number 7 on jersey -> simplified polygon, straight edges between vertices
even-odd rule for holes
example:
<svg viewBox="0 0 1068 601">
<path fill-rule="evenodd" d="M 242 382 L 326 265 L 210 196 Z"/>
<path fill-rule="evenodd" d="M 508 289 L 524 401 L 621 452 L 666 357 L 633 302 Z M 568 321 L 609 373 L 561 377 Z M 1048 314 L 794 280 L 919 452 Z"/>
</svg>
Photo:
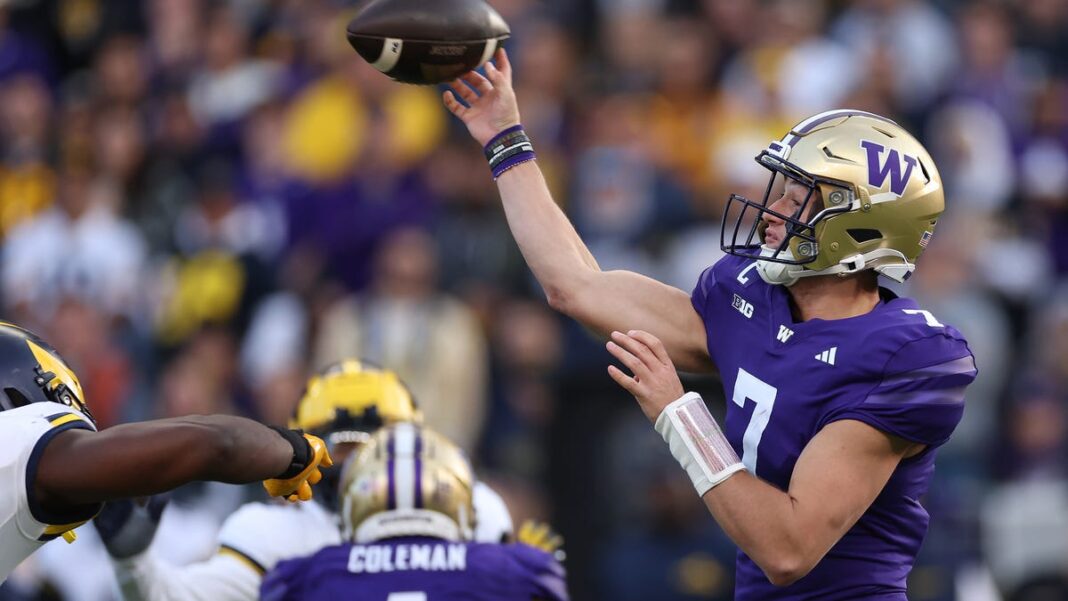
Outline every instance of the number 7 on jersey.
<svg viewBox="0 0 1068 601">
<path fill-rule="evenodd" d="M 756 475 L 759 444 L 762 436 L 769 422 L 777 394 L 777 389 L 741 368 L 739 368 L 733 391 L 732 399 L 735 404 L 743 408 L 747 399 L 753 401 L 756 406 L 753 411 L 750 421 L 743 436 L 743 449 L 742 462 L 751 474 Z"/>
</svg>

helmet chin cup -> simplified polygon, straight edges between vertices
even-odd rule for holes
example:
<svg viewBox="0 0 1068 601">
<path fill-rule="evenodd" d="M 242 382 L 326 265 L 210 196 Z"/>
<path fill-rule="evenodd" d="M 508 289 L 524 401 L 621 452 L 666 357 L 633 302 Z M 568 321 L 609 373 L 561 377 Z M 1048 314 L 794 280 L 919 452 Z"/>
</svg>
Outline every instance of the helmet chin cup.
<svg viewBox="0 0 1068 601">
<path fill-rule="evenodd" d="M 803 272 L 804 268 L 793 264 L 757 259 L 757 265 L 756 269 L 761 278 L 768 284 L 775 285 L 791 286 L 800 279 L 800 272 Z M 781 259 L 794 260 L 792 252 L 789 248 L 784 249 L 776 254 L 776 249 L 761 245 L 761 257 L 776 256 Z"/>
</svg>

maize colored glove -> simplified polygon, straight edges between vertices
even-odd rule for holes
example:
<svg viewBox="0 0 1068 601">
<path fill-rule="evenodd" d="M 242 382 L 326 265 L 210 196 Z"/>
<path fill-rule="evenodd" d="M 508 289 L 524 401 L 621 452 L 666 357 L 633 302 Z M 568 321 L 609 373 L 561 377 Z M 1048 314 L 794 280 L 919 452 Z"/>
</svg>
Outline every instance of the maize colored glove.
<svg viewBox="0 0 1068 601">
<path fill-rule="evenodd" d="M 556 554 L 561 548 L 564 542 L 562 537 L 554 532 L 547 523 L 538 522 L 531 520 L 527 520 L 521 526 L 517 534 L 517 542 L 536 548 L 551 554 Z"/>
<path fill-rule="evenodd" d="M 266 480 L 262 483 L 270 496 L 283 497 L 291 502 L 308 501 L 313 497 L 312 486 L 318 483 L 322 478 L 320 467 L 331 467 L 333 463 L 323 440 L 313 435 L 303 434 L 303 438 L 307 443 L 309 449 L 308 458 L 304 468 L 294 476 L 286 478 L 277 478 Z"/>
</svg>

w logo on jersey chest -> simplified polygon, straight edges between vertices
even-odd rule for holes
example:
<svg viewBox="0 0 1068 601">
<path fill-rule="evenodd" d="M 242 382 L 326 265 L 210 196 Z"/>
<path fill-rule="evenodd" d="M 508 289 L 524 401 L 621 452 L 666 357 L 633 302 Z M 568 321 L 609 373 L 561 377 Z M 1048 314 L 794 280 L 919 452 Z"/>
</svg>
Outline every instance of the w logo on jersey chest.
<svg viewBox="0 0 1068 601">
<path fill-rule="evenodd" d="M 786 344 L 795 332 L 784 325 L 780 325 L 780 327 L 777 336 L 777 340 L 782 343 Z"/>
<path fill-rule="evenodd" d="M 898 197 L 902 195 L 914 169 L 919 164 L 917 157 L 900 153 L 895 149 L 889 149 L 873 141 L 863 140 L 859 144 L 867 151 L 868 175 L 868 184 L 875 188 L 883 188 L 889 178 L 889 190 Z"/>
</svg>

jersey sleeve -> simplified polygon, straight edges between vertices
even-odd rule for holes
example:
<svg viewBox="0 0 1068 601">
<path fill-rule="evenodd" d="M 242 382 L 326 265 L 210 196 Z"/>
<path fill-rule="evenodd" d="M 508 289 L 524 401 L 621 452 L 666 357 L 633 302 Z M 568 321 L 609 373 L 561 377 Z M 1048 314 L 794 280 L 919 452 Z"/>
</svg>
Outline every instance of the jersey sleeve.
<svg viewBox="0 0 1068 601">
<path fill-rule="evenodd" d="M 296 505 L 265 503 L 250 503 L 240 508 L 225 521 L 219 533 L 220 553 L 230 555 L 243 561 L 248 568 L 260 575 L 271 569 L 280 561 L 313 554 L 324 547 L 340 543 L 340 533 L 331 515 L 324 509 L 314 504 Z"/>
<path fill-rule="evenodd" d="M 569 597 L 566 584 L 566 573 L 562 565 L 551 555 L 541 550 L 519 543 L 507 545 L 531 589 L 531 598 L 540 601 L 569 601 Z"/>
<path fill-rule="evenodd" d="M 68 512 L 57 513 L 48 511 L 38 503 L 35 494 L 35 484 L 40 459 L 48 445 L 61 433 L 74 429 L 96 430 L 93 424 L 82 414 L 66 406 L 56 403 L 35 403 L 6 413 L 20 417 L 9 426 L 13 428 L 12 435 L 4 435 L 4 440 L 16 442 L 10 447 L 16 454 L 4 461 L 19 482 L 17 488 L 18 520 L 20 527 L 25 534 L 35 533 L 44 525 L 43 533 L 39 535 L 38 541 L 49 541 L 84 523 L 99 511 L 101 504 L 95 504 L 77 507 Z"/>
<path fill-rule="evenodd" d="M 740 261 L 738 257 L 728 255 L 706 269 L 701 274 L 691 294 L 691 303 L 702 319 L 707 321 L 708 317 L 717 310 L 717 301 L 727 293 L 725 283 L 732 277 L 737 277 L 739 272 L 744 268 L 744 261 Z"/>
<path fill-rule="evenodd" d="M 158 557 L 151 551 L 129 559 L 115 560 L 113 564 L 123 599 L 127 601 L 251 601 L 258 598 L 261 575 L 251 570 L 239 559 L 228 555 L 217 555 L 206 561 L 185 566 L 176 566 L 168 564 Z"/>
<path fill-rule="evenodd" d="M 271 549 L 273 539 L 284 536 L 277 528 L 285 526 L 286 519 L 274 519 L 275 507 L 269 507 L 261 503 L 251 503 L 243 506 L 226 519 L 219 532 L 220 554 L 232 556 L 246 564 L 246 567 L 260 576 L 269 570 L 281 559 L 285 557 Z"/>
<path fill-rule="evenodd" d="M 306 572 L 304 563 L 312 560 L 309 558 L 283 561 L 265 575 L 260 591 L 260 600 L 265 601 L 300 601 L 303 577 Z"/>
<path fill-rule="evenodd" d="M 703 271 L 698 280 L 691 294 L 691 302 L 694 308 L 699 314 L 703 315 L 708 302 L 709 296 L 715 285 L 715 279 L 714 266 L 710 266 Z"/>
<path fill-rule="evenodd" d="M 887 360 L 880 380 L 863 399 L 832 412 L 823 423 L 846 419 L 854 419 L 896 436 L 933 447 L 945 443 L 963 416 L 966 387 L 977 377 L 977 368 L 972 354 L 963 338 L 947 325 L 946 332 L 906 341 Z"/>
</svg>

